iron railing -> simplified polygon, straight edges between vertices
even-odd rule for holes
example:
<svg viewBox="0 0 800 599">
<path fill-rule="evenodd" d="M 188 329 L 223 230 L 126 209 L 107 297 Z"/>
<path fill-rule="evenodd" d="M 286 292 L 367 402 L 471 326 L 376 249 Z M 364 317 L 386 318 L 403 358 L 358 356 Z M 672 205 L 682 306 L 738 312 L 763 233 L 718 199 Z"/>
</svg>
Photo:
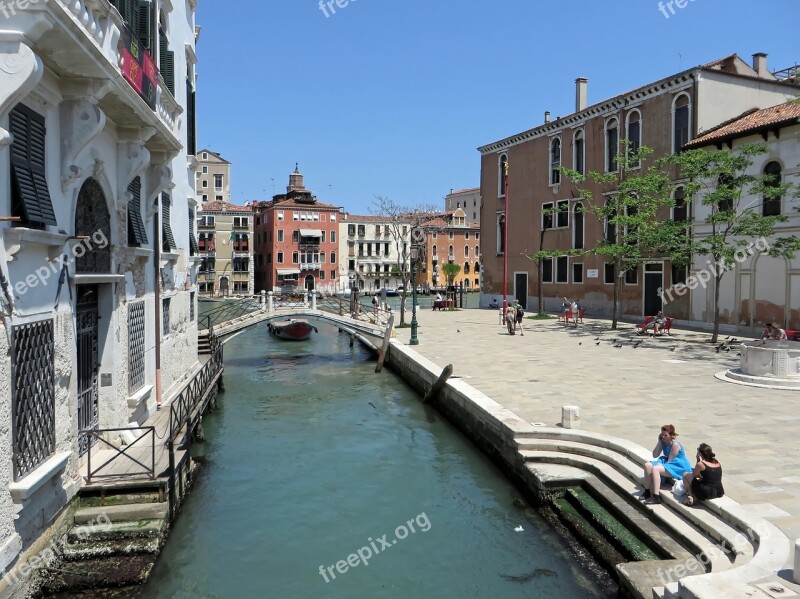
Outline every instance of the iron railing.
<svg viewBox="0 0 800 599">
<path fill-rule="evenodd" d="M 80 431 L 81 444 L 91 447 L 96 441 L 105 445 L 115 451 L 114 455 L 106 460 L 98 467 L 92 469 L 92 451 L 87 451 L 87 483 L 91 484 L 93 478 L 115 478 L 146 475 L 150 480 L 154 480 L 156 475 L 155 470 L 155 426 L 145 427 L 114 428 L 106 429 L 85 429 Z M 98 474 L 98 472 L 120 457 L 124 457 L 141 467 L 140 471 L 111 474 Z M 145 431 L 130 444 L 118 446 L 104 438 L 105 434 L 122 432 Z M 129 453 L 138 443 L 149 436 L 151 438 L 150 447 L 150 462 L 149 466 Z M 143 444 L 137 446 L 142 448 Z"/>
<path fill-rule="evenodd" d="M 213 324 L 208 320 L 209 335 L 212 351 L 209 361 L 204 364 L 200 370 L 180 393 L 169 405 L 170 411 L 168 443 L 174 442 L 183 427 L 188 424 L 187 430 L 191 430 L 191 420 L 196 410 L 200 406 L 210 389 L 210 384 L 223 369 L 223 346 L 213 333 Z"/>
</svg>

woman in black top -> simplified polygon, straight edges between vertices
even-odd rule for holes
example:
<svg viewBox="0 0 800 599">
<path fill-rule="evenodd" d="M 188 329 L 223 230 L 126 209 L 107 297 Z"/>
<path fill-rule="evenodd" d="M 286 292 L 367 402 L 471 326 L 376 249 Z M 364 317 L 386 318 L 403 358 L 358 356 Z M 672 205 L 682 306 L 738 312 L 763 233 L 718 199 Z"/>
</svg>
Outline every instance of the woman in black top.
<svg viewBox="0 0 800 599">
<path fill-rule="evenodd" d="M 712 499 L 724 496 L 724 489 L 722 485 L 722 469 L 720 464 L 716 459 L 711 447 L 703 442 L 697 449 L 697 462 L 692 472 L 684 475 L 684 485 L 688 495 L 686 503 L 691 506 L 698 500 Z"/>
</svg>

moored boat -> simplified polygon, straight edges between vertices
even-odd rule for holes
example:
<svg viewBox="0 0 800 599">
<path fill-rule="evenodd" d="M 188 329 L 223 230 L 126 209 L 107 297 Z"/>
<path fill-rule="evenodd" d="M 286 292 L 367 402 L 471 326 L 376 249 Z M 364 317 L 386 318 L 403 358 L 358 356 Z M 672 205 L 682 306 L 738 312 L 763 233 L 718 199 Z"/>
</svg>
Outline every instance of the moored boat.
<svg viewBox="0 0 800 599">
<path fill-rule="evenodd" d="M 299 341 L 307 340 L 310 336 L 312 332 L 318 332 L 317 328 L 305 321 L 300 319 L 291 319 L 287 321 L 279 321 L 267 323 L 269 332 L 278 338 L 286 340 Z"/>
</svg>

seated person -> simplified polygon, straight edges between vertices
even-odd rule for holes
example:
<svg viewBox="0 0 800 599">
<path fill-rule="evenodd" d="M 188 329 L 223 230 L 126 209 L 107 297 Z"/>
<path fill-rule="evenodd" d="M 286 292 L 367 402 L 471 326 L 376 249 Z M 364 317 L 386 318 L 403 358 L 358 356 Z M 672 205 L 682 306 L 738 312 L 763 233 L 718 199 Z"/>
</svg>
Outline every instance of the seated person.
<svg viewBox="0 0 800 599">
<path fill-rule="evenodd" d="M 441 293 L 437 292 L 435 299 L 435 301 L 442 301 L 443 299 Z"/>
<path fill-rule="evenodd" d="M 644 462 L 644 476 L 643 485 L 645 490 L 641 498 L 648 504 L 656 504 L 661 503 L 660 491 L 662 480 L 681 480 L 686 473 L 692 473 L 693 469 L 686 456 L 683 445 L 677 441 L 678 434 L 672 424 L 662 425 L 657 444 L 652 453 L 656 460 Z"/>
<path fill-rule="evenodd" d="M 771 323 L 767 323 L 764 331 L 762 335 L 762 339 L 767 340 L 787 340 L 787 336 L 786 331 L 776 326 Z"/>
<path fill-rule="evenodd" d="M 493 298 L 488 307 L 490 309 L 497 309 L 500 307 L 496 298 Z"/>
<path fill-rule="evenodd" d="M 667 322 L 667 318 L 664 314 L 663 311 L 659 311 L 656 316 L 653 322 L 654 326 L 654 335 L 659 333 L 661 329 L 665 326 Z"/>
<path fill-rule="evenodd" d="M 687 492 L 686 505 L 692 505 L 698 500 L 704 500 L 718 498 L 724 496 L 724 489 L 722 485 L 722 468 L 710 446 L 702 442 L 697 449 L 696 464 L 692 472 L 683 474 L 684 486 Z"/>
</svg>

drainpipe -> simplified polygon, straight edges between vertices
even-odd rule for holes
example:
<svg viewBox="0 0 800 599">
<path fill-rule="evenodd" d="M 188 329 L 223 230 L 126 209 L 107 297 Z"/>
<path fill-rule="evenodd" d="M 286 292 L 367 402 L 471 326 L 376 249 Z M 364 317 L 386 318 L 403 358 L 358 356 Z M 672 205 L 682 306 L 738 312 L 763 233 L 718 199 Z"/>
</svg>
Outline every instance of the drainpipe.
<svg viewBox="0 0 800 599">
<path fill-rule="evenodd" d="M 157 408 L 160 411 L 162 400 L 161 373 L 161 318 L 160 295 L 160 226 L 160 201 L 161 195 L 160 192 L 155 201 L 156 210 L 153 219 L 154 267 L 154 293 L 155 303 L 154 307 L 155 321 L 155 385 Z"/>
</svg>

